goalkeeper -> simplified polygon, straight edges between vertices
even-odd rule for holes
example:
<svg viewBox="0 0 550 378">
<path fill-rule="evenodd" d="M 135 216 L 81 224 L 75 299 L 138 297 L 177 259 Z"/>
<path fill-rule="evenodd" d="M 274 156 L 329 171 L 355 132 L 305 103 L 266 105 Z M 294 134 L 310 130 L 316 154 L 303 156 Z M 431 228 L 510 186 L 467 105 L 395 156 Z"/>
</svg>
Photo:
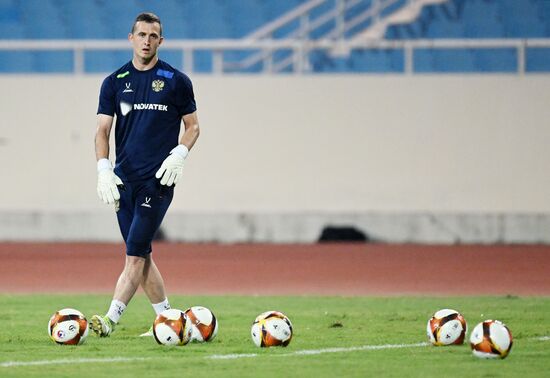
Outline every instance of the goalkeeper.
<svg viewBox="0 0 550 378">
<path fill-rule="evenodd" d="M 172 200 L 175 185 L 181 177 L 184 161 L 199 136 L 199 129 L 192 83 L 187 76 L 158 58 L 158 48 L 163 43 L 161 20 L 151 12 L 138 15 L 128 36 L 133 49 L 133 58 L 103 81 L 100 92 L 98 111 L 98 123 L 95 138 L 98 177 L 97 192 L 103 202 L 114 206 L 120 228 L 126 247 L 125 266 L 116 284 L 112 302 L 105 316 L 95 315 L 91 318 L 91 327 L 98 336 L 110 336 L 140 284 L 157 314 L 170 307 L 162 277 L 152 257 L 152 241 Z M 116 163 L 114 169 L 109 159 L 109 137 L 116 114 L 115 133 Z M 179 140 L 182 121 L 185 130 Z"/>
</svg>

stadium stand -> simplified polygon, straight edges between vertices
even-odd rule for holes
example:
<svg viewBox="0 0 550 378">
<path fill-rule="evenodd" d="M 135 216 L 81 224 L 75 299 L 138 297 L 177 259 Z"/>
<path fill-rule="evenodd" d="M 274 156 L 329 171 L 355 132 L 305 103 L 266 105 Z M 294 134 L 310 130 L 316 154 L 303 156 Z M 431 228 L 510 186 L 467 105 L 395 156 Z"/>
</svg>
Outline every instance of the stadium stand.
<svg viewBox="0 0 550 378">
<path fill-rule="evenodd" d="M 282 1 L 260 0 L 119 0 L 115 1 L 101 0 L 0 0 L 0 46 L 2 41 L 67 40 L 123 40 L 136 13 L 147 10 L 157 13 L 163 19 L 167 40 L 219 40 L 251 38 L 255 40 L 288 39 L 319 41 L 324 38 L 353 40 L 370 31 L 382 31 L 382 41 L 391 42 L 461 39 L 470 40 L 494 39 L 498 40 L 550 38 L 550 1 L 544 0 L 321 0 L 290 0 Z M 415 48 L 413 54 L 414 72 L 518 72 L 518 47 L 503 45 L 497 47 Z M 338 53 L 326 48 L 313 48 L 306 53 L 305 72 L 324 73 L 400 73 L 406 70 L 404 47 L 380 47 L 357 44 L 343 53 Z M 75 71 L 75 51 L 59 49 L 42 51 L 1 48 L 0 53 L 0 73 L 36 72 L 41 73 L 71 73 Z M 224 72 L 261 72 L 266 70 L 265 54 L 258 50 L 232 48 L 223 52 Z M 129 49 L 85 50 L 83 69 L 84 73 L 109 72 L 128 59 Z M 550 45 L 525 48 L 525 72 L 546 72 L 550 70 Z M 274 68 L 271 72 L 289 72 L 293 70 L 293 48 L 279 48 L 270 58 Z M 213 49 L 200 49 L 193 52 L 193 71 L 208 73 L 215 69 Z M 408 22 L 389 23 L 382 25 L 380 21 L 408 8 L 419 13 Z M 294 10 L 313 4 L 311 9 L 272 29 L 264 29 Z M 183 61 L 185 53 L 180 49 L 164 49 L 163 54 L 171 61 Z M 301 26 L 305 16 L 310 27 L 304 30 Z M 326 16 L 335 11 L 332 17 Z"/>
<path fill-rule="evenodd" d="M 550 34 L 550 2 L 543 0 L 453 0 L 443 4 L 424 7 L 418 19 L 411 24 L 390 26 L 384 38 L 391 40 L 408 39 L 479 38 L 548 38 Z M 423 72 L 435 71 L 440 72 L 514 72 L 518 69 L 515 49 L 501 48 L 497 49 L 467 50 L 462 49 L 442 51 L 418 51 L 417 70 Z M 545 71 L 548 66 L 545 62 L 549 61 L 548 49 L 533 48 L 527 50 L 527 71 Z"/>
</svg>

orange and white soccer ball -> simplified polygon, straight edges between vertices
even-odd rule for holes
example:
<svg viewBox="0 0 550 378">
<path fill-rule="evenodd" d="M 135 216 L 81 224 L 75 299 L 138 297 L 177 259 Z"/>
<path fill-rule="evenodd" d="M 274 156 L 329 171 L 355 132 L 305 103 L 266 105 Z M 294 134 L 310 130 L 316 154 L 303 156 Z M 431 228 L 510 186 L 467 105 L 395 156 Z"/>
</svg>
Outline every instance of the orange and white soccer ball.
<svg viewBox="0 0 550 378">
<path fill-rule="evenodd" d="M 155 339 L 159 344 L 171 346 L 177 346 L 186 345 L 190 340 L 192 331 L 190 322 L 188 320 L 187 316 L 183 311 L 176 309 L 168 309 L 159 314 L 154 321 L 153 326 L 153 334 Z"/>
<path fill-rule="evenodd" d="M 277 311 L 268 311 L 258 315 L 252 325 L 251 332 L 252 340 L 256 346 L 261 347 L 281 346 L 286 347 L 291 341 L 293 334 L 293 328 L 290 319 L 282 313 Z"/>
<path fill-rule="evenodd" d="M 218 322 L 215 316 L 211 310 L 202 306 L 194 306 L 184 311 L 191 325 L 192 332 L 190 341 L 199 342 L 207 342 L 211 341 L 216 337 L 218 329 Z"/>
<path fill-rule="evenodd" d="M 458 311 L 450 309 L 443 309 L 438 311 L 428 320 L 427 327 L 427 335 L 429 340 L 432 344 L 437 346 L 448 345 L 458 345 L 463 344 L 467 329 L 467 325 L 465 319 Z"/>
<path fill-rule="evenodd" d="M 485 320 L 475 326 L 470 335 L 470 345 L 475 356 L 481 358 L 499 358 L 503 359 L 507 357 L 511 350 L 513 343 L 513 338 L 508 326 L 497 320 Z"/>
<path fill-rule="evenodd" d="M 85 316 L 80 311 L 70 308 L 64 308 L 54 313 L 51 317 L 48 324 L 48 333 L 51 339 L 58 344 L 67 345 L 80 345 L 86 340 L 89 331 L 88 326 L 88 322 Z"/>
</svg>

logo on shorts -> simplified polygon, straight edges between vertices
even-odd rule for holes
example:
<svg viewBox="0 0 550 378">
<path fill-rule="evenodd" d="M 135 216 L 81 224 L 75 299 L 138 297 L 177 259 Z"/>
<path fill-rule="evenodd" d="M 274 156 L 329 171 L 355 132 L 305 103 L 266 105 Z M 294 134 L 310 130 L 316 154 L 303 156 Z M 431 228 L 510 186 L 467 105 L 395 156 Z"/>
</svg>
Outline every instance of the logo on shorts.
<svg viewBox="0 0 550 378">
<path fill-rule="evenodd" d="M 144 207 L 151 208 L 151 205 L 149 204 L 151 200 L 151 197 L 145 197 L 145 202 L 143 202 L 140 206 Z"/>
</svg>

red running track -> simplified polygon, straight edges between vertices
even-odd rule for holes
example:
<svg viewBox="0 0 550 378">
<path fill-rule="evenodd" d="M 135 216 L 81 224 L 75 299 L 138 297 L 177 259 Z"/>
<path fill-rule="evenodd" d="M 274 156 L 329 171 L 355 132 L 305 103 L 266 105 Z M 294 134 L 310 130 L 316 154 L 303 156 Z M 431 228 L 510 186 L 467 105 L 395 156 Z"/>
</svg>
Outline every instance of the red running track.
<svg viewBox="0 0 550 378">
<path fill-rule="evenodd" d="M 300 245 L 244 244 L 232 245 L 159 243 L 154 245 L 154 258 L 165 279 L 168 292 L 173 294 L 316 295 L 507 295 L 550 295 L 550 246 L 442 246 L 359 244 L 328 244 Z M 111 293 L 124 263 L 124 248 L 123 244 L 59 243 L 1 243 L 0 248 L 0 293 Z"/>
</svg>

